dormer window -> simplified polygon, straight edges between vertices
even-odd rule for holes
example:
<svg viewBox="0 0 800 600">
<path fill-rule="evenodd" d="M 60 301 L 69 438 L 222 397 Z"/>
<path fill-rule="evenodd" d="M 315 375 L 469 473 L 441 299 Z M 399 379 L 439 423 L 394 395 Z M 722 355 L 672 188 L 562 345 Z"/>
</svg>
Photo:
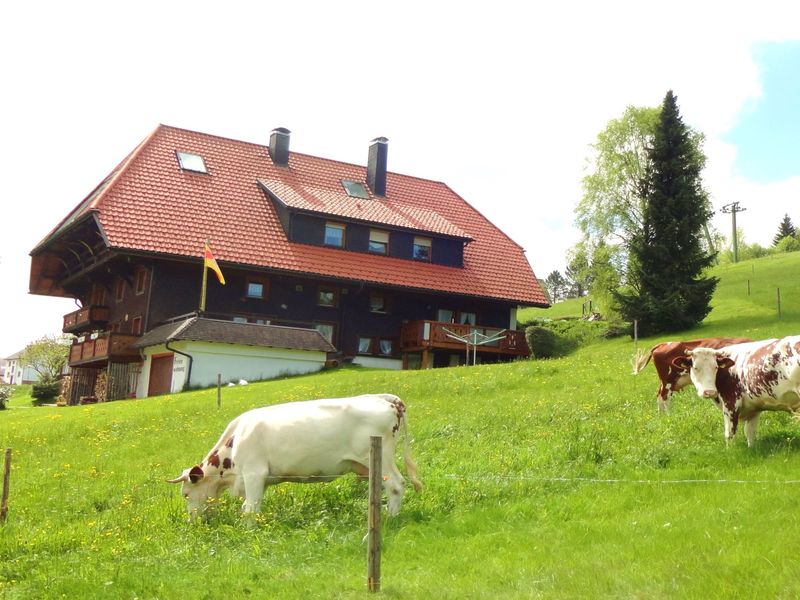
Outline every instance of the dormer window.
<svg viewBox="0 0 800 600">
<path fill-rule="evenodd" d="M 339 248 L 343 248 L 345 243 L 345 225 L 341 223 L 333 222 L 328 221 L 325 225 L 324 242 L 325 245 Z"/>
<path fill-rule="evenodd" d="M 386 231 L 374 229 L 370 229 L 368 250 L 372 253 L 385 255 L 388 254 L 389 237 L 389 233 Z"/>
<path fill-rule="evenodd" d="M 203 157 L 199 155 L 185 152 L 177 151 L 176 153 L 180 167 L 184 170 L 201 173 L 207 173 L 207 169 Z"/>
<path fill-rule="evenodd" d="M 340 180 L 348 196 L 355 198 L 365 199 L 369 199 L 369 194 L 364 183 L 350 180 Z"/>
<path fill-rule="evenodd" d="M 414 237 L 412 255 L 413 259 L 421 261 L 430 262 L 431 260 L 431 239 L 423 237 Z"/>
</svg>

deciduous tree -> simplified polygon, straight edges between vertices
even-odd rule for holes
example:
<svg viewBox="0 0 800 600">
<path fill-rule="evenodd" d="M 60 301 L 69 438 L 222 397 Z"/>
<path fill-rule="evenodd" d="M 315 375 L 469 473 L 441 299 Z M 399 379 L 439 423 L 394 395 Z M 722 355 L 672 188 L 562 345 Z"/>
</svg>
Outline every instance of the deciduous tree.
<svg viewBox="0 0 800 600">
<path fill-rule="evenodd" d="M 67 363 L 69 351 L 69 343 L 66 338 L 54 336 L 45 336 L 29 345 L 23 350 L 20 360 L 23 364 L 31 367 L 39 374 L 41 383 L 49 383 L 57 380 Z"/>
</svg>

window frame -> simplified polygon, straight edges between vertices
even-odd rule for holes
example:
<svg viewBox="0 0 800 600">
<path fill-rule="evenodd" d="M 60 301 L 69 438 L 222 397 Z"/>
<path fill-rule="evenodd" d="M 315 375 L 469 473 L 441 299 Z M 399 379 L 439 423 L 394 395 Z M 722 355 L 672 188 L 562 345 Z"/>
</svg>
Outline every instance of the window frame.
<svg viewBox="0 0 800 600">
<path fill-rule="evenodd" d="M 339 304 L 339 300 L 340 290 L 334 286 L 326 285 L 321 285 L 317 286 L 316 299 L 317 306 L 328 308 L 338 308 Z M 332 295 L 332 302 L 330 303 L 322 302 L 323 293 Z"/>
<path fill-rule="evenodd" d="M 337 328 L 336 323 L 323 321 L 318 321 L 313 323 L 314 329 L 318 331 L 331 345 L 336 346 L 335 339 L 336 341 Z M 318 328 L 323 327 L 330 329 L 330 339 Z"/>
<path fill-rule="evenodd" d="M 370 228 L 369 231 L 368 248 L 368 252 L 372 254 L 387 256 L 389 255 L 390 231 L 374 228 Z M 373 239 L 373 234 L 377 234 L 377 236 L 385 236 L 385 241 Z M 373 248 L 373 244 L 382 248 L 382 250 L 377 250 Z"/>
<path fill-rule="evenodd" d="M 136 335 L 141 335 L 143 332 L 143 317 L 140 315 L 138 315 L 131 320 L 131 334 Z"/>
<path fill-rule="evenodd" d="M 115 290 L 114 295 L 116 304 L 123 301 L 125 297 L 125 291 L 126 283 L 123 277 L 119 277 L 115 284 Z"/>
<path fill-rule="evenodd" d="M 414 236 L 412 246 L 412 259 L 421 262 L 432 262 L 432 238 L 421 236 Z M 417 249 L 419 248 L 427 248 L 427 257 L 422 257 L 418 256 Z"/>
<path fill-rule="evenodd" d="M 325 221 L 325 225 L 323 235 L 323 243 L 326 247 L 343 249 L 346 247 L 347 227 L 345 223 L 334 221 Z M 328 230 L 337 230 L 341 232 L 341 239 L 339 244 L 330 243 L 328 240 Z"/>
<path fill-rule="evenodd" d="M 259 277 L 247 277 L 245 281 L 245 299 L 265 300 L 268 298 L 269 290 L 269 283 L 267 279 Z M 261 285 L 261 294 L 259 295 L 250 294 L 250 285 Z"/>
<path fill-rule="evenodd" d="M 181 170 L 195 173 L 208 174 L 208 168 L 202 155 L 195 153 L 186 151 L 176 150 L 176 157 Z"/>
<path fill-rule="evenodd" d="M 389 303 L 387 295 L 382 292 L 374 291 L 369 293 L 369 312 L 375 314 L 387 314 L 389 311 L 388 305 Z M 382 305 L 380 309 L 376 309 L 373 304 L 373 298 L 380 298 L 382 302 Z"/>
<path fill-rule="evenodd" d="M 134 293 L 138 296 L 144 294 L 147 288 L 148 270 L 142 266 L 141 268 L 137 269 L 136 274 L 134 286 Z"/>
</svg>

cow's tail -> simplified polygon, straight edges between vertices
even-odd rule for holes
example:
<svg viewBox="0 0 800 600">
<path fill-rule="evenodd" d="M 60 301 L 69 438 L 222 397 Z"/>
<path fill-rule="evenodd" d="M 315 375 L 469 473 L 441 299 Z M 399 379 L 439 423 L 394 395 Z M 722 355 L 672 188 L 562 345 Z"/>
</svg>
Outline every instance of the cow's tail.
<svg viewBox="0 0 800 600">
<path fill-rule="evenodd" d="M 632 374 L 636 375 L 644 369 L 651 360 L 652 353 L 652 349 L 646 352 L 640 348 L 634 356 L 632 360 L 633 371 Z"/>
<path fill-rule="evenodd" d="M 420 492 L 423 486 L 418 477 L 416 464 L 411 457 L 410 444 L 407 422 L 407 413 L 404 413 L 401 418 L 402 434 L 404 438 L 404 461 L 407 474 L 414 487 L 415 491 Z"/>
</svg>

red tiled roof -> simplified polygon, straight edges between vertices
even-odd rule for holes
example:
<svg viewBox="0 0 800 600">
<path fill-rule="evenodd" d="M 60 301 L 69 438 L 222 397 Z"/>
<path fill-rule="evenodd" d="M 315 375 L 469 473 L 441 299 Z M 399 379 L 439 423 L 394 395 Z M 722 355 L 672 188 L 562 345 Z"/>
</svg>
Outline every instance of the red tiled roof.
<svg viewBox="0 0 800 600">
<path fill-rule="evenodd" d="M 274 166 L 267 147 L 161 125 L 121 163 L 111 181 L 96 193 L 89 203 L 83 202 L 64 222 L 75 220 L 88 211 L 95 210 L 111 248 L 202 258 L 203 240 L 208 239 L 223 270 L 228 263 L 404 287 L 463 294 L 536 305 L 548 304 L 522 249 L 444 183 L 388 172 L 386 197 L 363 199 L 349 197 L 342 188 L 341 180 L 366 181 L 366 167 L 291 152 L 288 166 Z M 456 237 L 470 238 L 464 250 L 464 268 L 458 268 L 290 242 L 283 231 L 276 211 L 260 185 L 264 185 L 290 208 Z M 182 170 L 177 161 L 176 150 L 202 155 L 209 173 L 204 174 Z"/>
</svg>

